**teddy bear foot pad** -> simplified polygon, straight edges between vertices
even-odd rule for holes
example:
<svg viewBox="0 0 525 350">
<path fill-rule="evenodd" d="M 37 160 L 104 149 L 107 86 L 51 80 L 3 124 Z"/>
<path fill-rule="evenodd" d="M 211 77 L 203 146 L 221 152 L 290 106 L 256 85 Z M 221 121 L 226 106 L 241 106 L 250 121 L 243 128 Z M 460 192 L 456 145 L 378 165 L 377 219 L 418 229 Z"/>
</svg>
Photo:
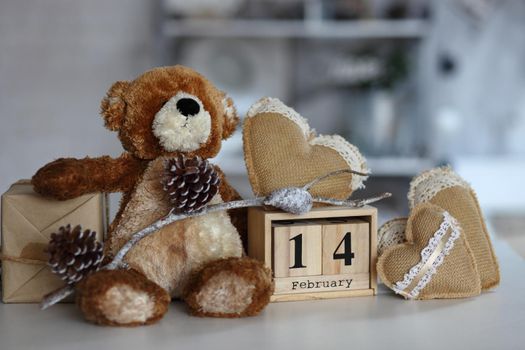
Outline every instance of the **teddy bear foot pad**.
<svg viewBox="0 0 525 350">
<path fill-rule="evenodd" d="M 155 323 L 163 317 L 167 310 L 170 302 L 170 298 L 166 291 L 139 273 L 133 270 L 103 270 L 89 276 L 77 286 L 77 302 L 86 319 L 91 322 L 102 325 L 119 326 L 136 326 Z"/>
<path fill-rule="evenodd" d="M 229 258 L 213 262 L 205 266 L 192 280 L 187 288 L 184 298 L 189 307 L 192 314 L 196 316 L 232 318 L 257 315 L 269 301 L 270 297 L 273 293 L 274 287 L 270 270 L 264 267 L 262 263 L 250 258 Z"/>
</svg>

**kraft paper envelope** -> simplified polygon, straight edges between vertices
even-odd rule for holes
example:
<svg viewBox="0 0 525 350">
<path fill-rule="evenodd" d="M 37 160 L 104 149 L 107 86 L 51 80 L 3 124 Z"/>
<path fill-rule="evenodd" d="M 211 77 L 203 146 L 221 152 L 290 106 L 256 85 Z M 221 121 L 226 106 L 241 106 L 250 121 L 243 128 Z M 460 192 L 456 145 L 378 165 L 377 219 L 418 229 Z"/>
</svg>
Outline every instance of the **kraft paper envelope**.
<svg viewBox="0 0 525 350">
<path fill-rule="evenodd" d="M 44 251 L 48 244 L 51 233 L 56 232 L 60 226 L 70 224 L 74 226 L 80 224 L 83 229 L 90 229 L 97 232 L 98 239 L 102 240 L 107 226 L 107 196 L 99 193 L 86 195 L 66 201 L 59 201 L 41 196 L 35 193 L 29 181 L 25 180 L 14 184 L 2 197 L 2 278 L 3 302 L 7 303 L 22 302 L 39 302 L 44 295 L 64 285 L 60 279 L 51 273 L 46 263 L 47 257 Z"/>
</svg>

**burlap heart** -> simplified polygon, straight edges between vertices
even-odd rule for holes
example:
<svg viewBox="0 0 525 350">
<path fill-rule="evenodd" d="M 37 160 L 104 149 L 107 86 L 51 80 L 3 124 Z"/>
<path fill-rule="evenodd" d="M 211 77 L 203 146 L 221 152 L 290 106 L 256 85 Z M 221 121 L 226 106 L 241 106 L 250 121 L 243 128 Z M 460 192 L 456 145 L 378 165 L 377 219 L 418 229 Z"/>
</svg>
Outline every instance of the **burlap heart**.
<svg viewBox="0 0 525 350">
<path fill-rule="evenodd" d="M 405 237 L 406 243 L 392 245 L 386 248 L 378 259 L 377 268 L 381 280 L 391 289 L 409 299 L 461 298 L 479 295 L 481 291 L 481 284 L 479 275 L 473 255 L 458 223 L 448 212 L 434 205 L 427 203 L 419 205 L 413 209 L 406 226 Z"/>
<path fill-rule="evenodd" d="M 440 167 L 423 173 L 412 180 L 408 194 L 409 204 L 411 208 L 426 202 L 434 204 L 447 211 L 458 220 L 465 233 L 465 237 L 473 253 L 477 267 L 479 271 L 483 290 L 494 288 L 500 283 L 499 267 L 479 204 L 475 193 L 468 183 L 448 167 Z"/>
<path fill-rule="evenodd" d="M 361 172 L 368 172 L 365 160 L 357 148 L 349 143 L 341 137 L 336 135 L 330 136 L 325 135 L 315 136 L 314 130 L 310 129 L 307 121 L 291 108 L 283 104 L 280 100 L 273 98 L 263 98 L 251 107 L 244 122 L 243 135 L 244 155 L 250 181 L 254 193 L 259 196 L 267 195 L 276 189 L 291 186 L 302 186 L 314 179 L 331 171 L 342 169 L 350 169 Z M 353 191 L 362 187 L 366 177 L 350 174 L 341 174 L 327 179 L 314 186 L 311 190 L 312 195 L 342 199 L 349 197 Z"/>
</svg>

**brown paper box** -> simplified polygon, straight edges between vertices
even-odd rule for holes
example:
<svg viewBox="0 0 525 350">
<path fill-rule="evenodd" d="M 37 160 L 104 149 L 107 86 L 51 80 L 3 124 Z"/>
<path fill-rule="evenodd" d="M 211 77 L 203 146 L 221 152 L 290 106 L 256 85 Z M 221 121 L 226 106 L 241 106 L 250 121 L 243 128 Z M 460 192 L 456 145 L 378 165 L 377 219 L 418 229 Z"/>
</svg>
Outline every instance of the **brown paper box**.
<svg viewBox="0 0 525 350">
<path fill-rule="evenodd" d="M 49 268 L 46 264 L 47 256 L 43 251 L 47 246 L 51 233 L 56 232 L 60 226 L 69 224 L 73 226 L 80 224 L 85 229 L 90 229 L 97 232 L 98 239 L 102 240 L 108 224 L 107 205 L 107 195 L 98 193 L 85 195 L 77 198 L 65 201 L 59 201 L 40 196 L 34 192 L 32 186 L 28 180 L 23 180 L 12 185 L 8 191 L 2 195 L 2 235 L 1 239 L 2 275 L 2 299 L 4 303 L 40 302 L 44 295 L 64 285 L 60 279 L 51 273 Z"/>
</svg>

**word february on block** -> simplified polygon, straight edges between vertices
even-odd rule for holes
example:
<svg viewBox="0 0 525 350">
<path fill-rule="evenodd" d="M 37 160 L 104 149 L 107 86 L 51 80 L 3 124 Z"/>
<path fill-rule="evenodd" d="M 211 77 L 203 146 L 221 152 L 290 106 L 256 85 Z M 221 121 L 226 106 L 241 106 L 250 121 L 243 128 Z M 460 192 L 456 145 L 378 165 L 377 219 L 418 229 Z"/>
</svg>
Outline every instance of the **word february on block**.
<svg viewBox="0 0 525 350">
<path fill-rule="evenodd" d="M 282 301 L 320 299 L 352 296 L 375 295 L 377 287 L 375 266 L 377 258 L 376 254 L 377 210 L 369 206 L 361 208 L 327 207 L 315 208 L 305 215 L 297 216 L 276 210 L 272 211 L 257 207 L 248 209 L 248 255 L 265 263 L 274 272 L 275 290 L 272 301 Z"/>
</svg>

